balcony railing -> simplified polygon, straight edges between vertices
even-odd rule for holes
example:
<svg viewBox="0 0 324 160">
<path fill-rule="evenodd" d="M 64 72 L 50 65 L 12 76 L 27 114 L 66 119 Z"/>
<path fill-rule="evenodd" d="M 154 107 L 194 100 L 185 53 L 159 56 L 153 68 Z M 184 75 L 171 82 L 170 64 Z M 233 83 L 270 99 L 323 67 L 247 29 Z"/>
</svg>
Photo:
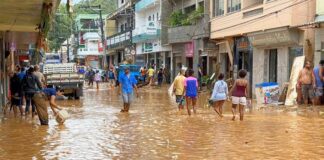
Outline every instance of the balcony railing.
<svg viewBox="0 0 324 160">
<path fill-rule="evenodd" d="M 131 42 L 132 32 L 131 30 L 126 30 L 128 31 L 121 32 L 116 34 L 109 37 L 107 37 L 107 47 L 111 49 L 121 46 L 123 46 L 123 44 L 127 44 Z"/>
<path fill-rule="evenodd" d="M 135 11 L 137 12 L 140 11 L 145 8 L 152 4 L 156 3 L 159 1 L 157 0 L 140 0 L 140 1 L 136 3 L 135 7 Z"/>
</svg>

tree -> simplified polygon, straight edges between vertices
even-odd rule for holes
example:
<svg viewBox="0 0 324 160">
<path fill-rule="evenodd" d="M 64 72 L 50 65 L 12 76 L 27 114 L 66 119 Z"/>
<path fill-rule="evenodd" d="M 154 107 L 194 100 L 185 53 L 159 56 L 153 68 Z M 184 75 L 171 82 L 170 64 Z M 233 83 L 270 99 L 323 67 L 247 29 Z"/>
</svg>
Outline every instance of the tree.
<svg viewBox="0 0 324 160">
<path fill-rule="evenodd" d="M 67 9 L 65 4 L 60 4 L 56 14 L 54 16 L 52 26 L 47 38 L 49 43 L 49 47 L 51 51 L 53 51 L 57 52 L 60 48 L 62 44 L 70 35 L 75 33 L 75 23 L 74 25 L 75 17 L 79 14 L 98 14 L 98 11 L 84 8 L 84 7 L 95 6 L 100 4 L 102 8 L 102 14 L 108 14 L 114 11 L 116 7 L 116 1 L 112 0 L 82 0 L 82 1 L 78 3 L 73 6 L 74 13 L 70 15 L 69 13 L 68 15 Z"/>
</svg>

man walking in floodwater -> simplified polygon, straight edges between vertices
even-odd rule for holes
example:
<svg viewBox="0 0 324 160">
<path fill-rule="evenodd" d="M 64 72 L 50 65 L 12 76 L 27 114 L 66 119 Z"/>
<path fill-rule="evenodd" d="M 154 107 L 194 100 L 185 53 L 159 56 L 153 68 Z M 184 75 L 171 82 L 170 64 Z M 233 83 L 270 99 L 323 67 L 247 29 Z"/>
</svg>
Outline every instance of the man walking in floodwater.
<svg viewBox="0 0 324 160">
<path fill-rule="evenodd" d="M 324 87 L 324 60 L 322 60 L 320 61 L 318 66 L 314 68 L 314 75 L 316 83 L 315 94 L 315 101 L 316 105 L 320 105 L 324 103 L 323 89 Z"/>
<path fill-rule="evenodd" d="M 311 68 L 311 64 L 310 61 L 306 61 L 304 68 L 300 71 L 298 78 L 298 87 L 301 87 L 302 89 L 303 100 L 305 105 L 308 105 L 309 99 L 311 100 L 313 105 L 314 105 L 314 90 L 316 86 L 315 83 L 315 78 L 313 72 Z"/>
<path fill-rule="evenodd" d="M 130 105 L 133 99 L 133 90 L 134 88 L 138 98 L 137 85 L 136 87 L 137 81 L 134 75 L 131 74 L 129 69 L 130 68 L 126 67 L 124 72 L 126 73 L 120 75 L 119 80 L 120 84 L 120 88 L 122 92 L 122 94 L 124 105 L 122 110 L 120 111 L 123 112 L 128 112 L 130 107 Z"/>
</svg>

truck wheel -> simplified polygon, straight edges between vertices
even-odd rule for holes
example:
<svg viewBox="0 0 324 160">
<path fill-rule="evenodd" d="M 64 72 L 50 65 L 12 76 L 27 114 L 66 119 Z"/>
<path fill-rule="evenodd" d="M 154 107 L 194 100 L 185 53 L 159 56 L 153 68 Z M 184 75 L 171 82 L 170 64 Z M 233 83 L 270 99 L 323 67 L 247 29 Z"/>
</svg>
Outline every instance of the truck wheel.
<svg viewBox="0 0 324 160">
<path fill-rule="evenodd" d="M 82 95 L 82 89 L 79 88 L 75 90 L 75 93 L 74 98 L 76 99 L 80 99 L 80 98 Z"/>
</svg>

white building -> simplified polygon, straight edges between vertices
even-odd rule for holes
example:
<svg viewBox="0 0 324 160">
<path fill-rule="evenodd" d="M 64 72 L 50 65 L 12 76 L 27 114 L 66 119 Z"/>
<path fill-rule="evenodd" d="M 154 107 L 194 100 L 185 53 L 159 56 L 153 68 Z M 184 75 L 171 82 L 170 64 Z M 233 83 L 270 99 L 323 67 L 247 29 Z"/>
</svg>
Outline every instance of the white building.
<svg viewBox="0 0 324 160">
<path fill-rule="evenodd" d="M 161 27 L 162 29 L 161 14 L 162 6 L 159 0 L 139 0 L 135 5 L 135 26 L 132 37 L 132 42 L 136 44 L 136 58 L 135 62 L 140 65 L 145 66 L 156 65 L 156 67 L 160 67 L 165 66 L 166 58 L 171 50 L 171 46 L 162 45 L 161 40 Z"/>
<path fill-rule="evenodd" d="M 100 39 L 100 35 L 96 32 L 88 32 L 83 35 L 84 44 L 84 48 L 79 48 L 77 54 L 77 58 L 83 60 L 85 65 L 95 68 L 101 68 L 101 63 L 100 63 L 103 56 L 103 50 Z"/>
</svg>

